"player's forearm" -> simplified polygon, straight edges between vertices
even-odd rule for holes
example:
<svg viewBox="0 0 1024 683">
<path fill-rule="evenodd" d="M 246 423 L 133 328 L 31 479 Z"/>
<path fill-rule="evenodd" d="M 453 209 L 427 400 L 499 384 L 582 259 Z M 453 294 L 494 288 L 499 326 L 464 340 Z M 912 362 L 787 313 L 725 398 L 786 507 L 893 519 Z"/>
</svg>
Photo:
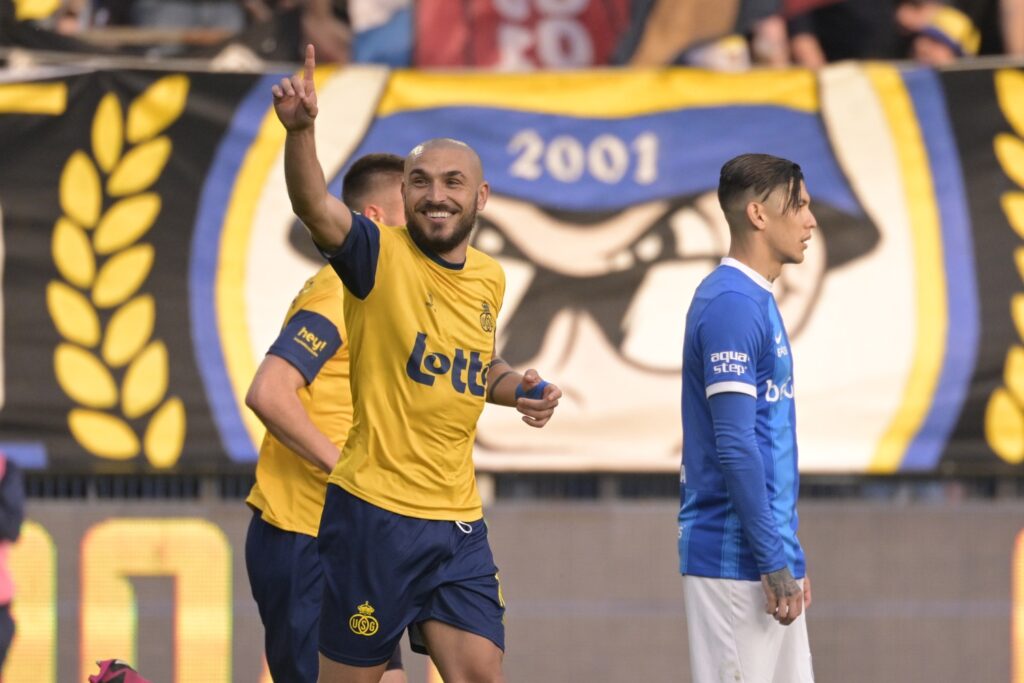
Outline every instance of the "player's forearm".
<svg viewBox="0 0 1024 683">
<path fill-rule="evenodd" d="M 730 498 L 761 574 L 768 574 L 786 567 L 786 559 L 782 538 L 775 524 L 769 503 L 763 462 L 758 448 L 754 429 L 755 413 L 754 398 L 740 394 L 719 394 L 711 398 L 711 411 L 713 416 L 717 453 Z"/>
<path fill-rule="evenodd" d="M 310 232 L 314 242 L 326 251 L 335 251 L 344 241 L 348 227 L 331 214 L 331 200 L 322 168 L 316 155 L 314 126 L 302 130 L 288 131 L 285 144 L 284 166 L 287 189 L 293 210 Z M 347 211 L 337 217 L 347 219 Z"/>
<path fill-rule="evenodd" d="M 488 370 L 486 400 L 491 403 L 504 406 L 515 406 L 517 401 L 515 393 L 522 380 L 522 375 L 514 370 L 504 361 L 500 359 L 495 359 Z"/>
<path fill-rule="evenodd" d="M 331 471 L 338 460 L 339 452 L 336 446 L 321 432 L 313 424 L 301 403 L 293 393 L 265 391 L 250 392 L 247 403 L 271 434 L 292 451 L 315 466 L 327 472 Z"/>
</svg>

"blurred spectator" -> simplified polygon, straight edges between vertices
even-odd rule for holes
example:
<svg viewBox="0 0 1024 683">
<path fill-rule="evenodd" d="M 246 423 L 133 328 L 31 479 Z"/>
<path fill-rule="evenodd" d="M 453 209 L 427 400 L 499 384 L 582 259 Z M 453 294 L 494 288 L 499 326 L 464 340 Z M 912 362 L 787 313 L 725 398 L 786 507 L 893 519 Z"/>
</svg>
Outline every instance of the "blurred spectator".
<svg viewBox="0 0 1024 683">
<path fill-rule="evenodd" d="M 906 47 L 899 42 L 894 16 L 895 4 L 893 0 L 786 0 L 784 11 L 787 18 L 793 63 L 810 68 L 818 68 L 829 62 L 853 59 L 893 59 L 906 55 Z"/>
<path fill-rule="evenodd" d="M 726 72 L 737 72 L 746 70 L 751 67 L 750 51 L 746 37 L 738 34 L 731 35 L 690 48 L 676 61 L 694 67 Z"/>
<path fill-rule="evenodd" d="M 756 20 L 751 28 L 751 54 L 754 64 L 778 68 L 790 65 L 790 54 L 786 22 L 781 13 L 777 12 Z"/>
<path fill-rule="evenodd" d="M 679 61 L 689 48 L 737 33 L 736 26 L 739 15 L 740 0 L 722 0 L 714 3 L 702 2 L 695 0 L 645 0 L 634 5 L 631 25 L 616 52 L 614 61 L 633 67 L 649 67 L 665 65 Z"/>
<path fill-rule="evenodd" d="M 899 5 L 896 14 L 897 23 L 906 35 L 915 36 L 927 23 L 932 14 L 947 6 L 954 8 L 965 14 L 980 33 L 980 45 L 976 53 L 986 55 L 999 54 L 1024 55 L 1024 0 L 903 0 Z"/>
<path fill-rule="evenodd" d="M 351 45 L 351 35 L 348 25 L 345 0 L 240 0 L 248 15 L 247 28 L 231 40 L 233 46 L 245 46 L 257 57 L 264 60 L 297 62 L 302 60 L 306 43 L 315 45 L 318 62 L 346 63 L 350 61 Z"/>
<path fill-rule="evenodd" d="M 352 35 L 349 25 L 347 0 L 307 0 L 301 23 L 305 43 L 312 43 L 315 47 L 318 62 L 346 63 L 350 61 L 352 41 Z"/>
<path fill-rule="evenodd" d="M 953 63 L 962 57 L 977 55 L 980 44 L 980 34 L 967 15 L 951 7 L 937 7 L 928 14 L 913 39 L 911 50 L 911 55 L 916 62 L 932 66 L 943 66 Z"/>
<path fill-rule="evenodd" d="M 631 22 L 612 58 L 612 63 L 633 66 L 680 64 L 734 70 L 741 64 L 749 65 L 752 59 L 757 63 L 782 66 L 788 63 L 785 26 L 781 18 L 782 0 L 724 0 L 714 3 L 697 0 L 634 0 L 631 11 Z M 750 41 L 739 51 L 736 35 Z"/>
</svg>

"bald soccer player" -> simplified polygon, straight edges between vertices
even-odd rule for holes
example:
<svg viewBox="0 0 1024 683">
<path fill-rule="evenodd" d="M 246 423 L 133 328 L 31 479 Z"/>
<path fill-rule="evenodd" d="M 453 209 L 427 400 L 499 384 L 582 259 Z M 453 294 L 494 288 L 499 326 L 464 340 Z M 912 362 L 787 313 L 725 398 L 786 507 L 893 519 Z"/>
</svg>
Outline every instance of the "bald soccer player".
<svg viewBox="0 0 1024 683">
<path fill-rule="evenodd" d="M 354 411 L 353 427 L 339 463 L 330 475 L 319 540 L 326 585 L 320 623 L 321 682 L 377 682 L 404 629 L 411 628 L 414 649 L 428 651 L 446 682 L 503 682 L 504 605 L 475 480 L 472 453 L 477 421 L 485 401 L 518 408 L 528 426 L 543 427 L 553 414 L 562 392 L 530 369 L 522 376 L 494 356 L 496 323 L 504 295 L 505 275 L 496 261 L 468 245 L 477 212 L 485 207 L 489 192 L 477 153 L 465 144 L 451 139 L 431 139 L 411 150 L 404 163 L 403 191 L 406 226 L 380 227 L 329 195 L 315 150 L 314 123 L 318 110 L 313 81 L 314 53 L 308 47 L 303 75 L 284 79 L 272 88 L 276 113 L 286 129 L 285 174 L 291 205 L 345 285 L 345 320 L 349 331 Z"/>
</svg>

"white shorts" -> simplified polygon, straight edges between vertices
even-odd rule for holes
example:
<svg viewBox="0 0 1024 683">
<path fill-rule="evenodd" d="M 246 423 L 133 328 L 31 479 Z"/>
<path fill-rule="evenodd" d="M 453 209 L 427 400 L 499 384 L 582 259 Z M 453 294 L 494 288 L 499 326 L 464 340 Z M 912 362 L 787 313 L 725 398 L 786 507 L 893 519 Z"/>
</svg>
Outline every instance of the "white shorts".
<svg viewBox="0 0 1024 683">
<path fill-rule="evenodd" d="M 803 614 L 788 626 L 781 625 L 764 611 L 765 598 L 761 582 L 711 578 L 684 575 L 683 579 L 692 679 L 693 683 L 811 683 L 814 679 L 805 618 Z"/>
</svg>

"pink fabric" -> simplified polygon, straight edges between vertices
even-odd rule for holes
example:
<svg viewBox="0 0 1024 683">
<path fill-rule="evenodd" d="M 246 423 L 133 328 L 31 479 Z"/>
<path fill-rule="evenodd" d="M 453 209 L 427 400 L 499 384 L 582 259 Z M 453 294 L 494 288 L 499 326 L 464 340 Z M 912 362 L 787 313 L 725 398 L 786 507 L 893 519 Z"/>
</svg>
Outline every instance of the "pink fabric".
<svg viewBox="0 0 1024 683">
<path fill-rule="evenodd" d="M 96 661 L 100 669 L 99 673 L 95 675 L 90 675 L 88 679 L 89 683 L 151 683 L 122 660 L 111 659 L 111 660 Z"/>
</svg>

